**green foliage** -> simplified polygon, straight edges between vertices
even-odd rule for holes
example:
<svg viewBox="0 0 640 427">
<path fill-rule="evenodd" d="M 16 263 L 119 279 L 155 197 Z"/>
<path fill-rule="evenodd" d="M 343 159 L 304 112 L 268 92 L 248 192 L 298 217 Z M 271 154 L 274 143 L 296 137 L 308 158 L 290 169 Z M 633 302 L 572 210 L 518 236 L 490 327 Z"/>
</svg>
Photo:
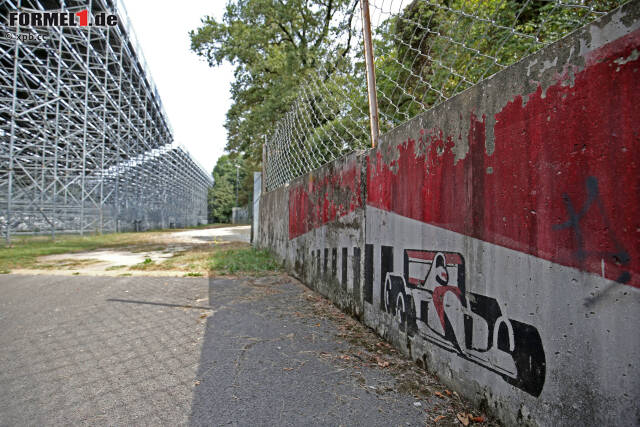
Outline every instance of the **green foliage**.
<svg viewBox="0 0 640 427">
<path fill-rule="evenodd" d="M 143 262 L 142 262 L 129 267 L 129 269 L 134 270 L 145 270 L 153 268 L 156 264 L 151 258 L 147 257 L 146 256 Z"/>
<path fill-rule="evenodd" d="M 232 85 L 231 92 L 234 103 L 228 112 L 225 124 L 228 134 L 227 150 L 233 153 L 242 153 L 256 164 L 260 164 L 264 139 L 273 129 L 275 124 L 290 108 L 298 93 L 299 86 L 309 72 L 317 70 L 320 64 L 330 69 L 349 63 L 345 58 L 349 50 L 350 40 L 339 40 L 356 12 L 355 3 L 349 0 L 316 1 L 294 0 L 283 2 L 279 0 L 237 0 L 228 2 L 225 14 L 221 22 L 209 16 L 202 18 L 202 27 L 190 32 L 192 50 L 215 66 L 227 61 L 235 65 L 235 80 Z"/>
<path fill-rule="evenodd" d="M 203 276 L 203 274 L 199 272 L 189 272 L 185 274 L 184 277 L 199 277 Z"/>
<path fill-rule="evenodd" d="M 225 126 L 228 131 L 227 151 L 244 156 L 254 167 L 260 166 L 264 139 L 282 130 L 281 146 L 274 148 L 276 157 L 284 152 L 287 173 L 296 176 L 356 148 L 363 148 L 368 141 L 368 108 L 361 46 L 351 46 L 356 38 L 352 32 L 359 17 L 359 0 L 290 0 L 230 0 L 221 23 L 210 17 L 203 18 L 201 27 L 190 33 L 192 50 L 215 66 L 226 60 L 235 66 L 235 81 L 232 85 L 233 104 L 227 114 Z M 381 130 L 385 132 L 515 62 L 544 45 L 556 40 L 624 2 L 620 0 L 558 1 L 536 0 L 524 2 L 520 0 L 414 0 L 379 24 L 374 35 L 377 85 Z M 228 218 L 230 211 L 218 207 L 215 218 Z M 377 5 L 378 11 L 388 12 L 388 7 Z M 229 195 L 220 189 L 222 200 Z"/>
<path fill-rule="evenodd" d="M 549 1 L 489 0 L 446 0 L 424 1 L 414 0 L 399 14 L 389 18 L 378 28 L 376 40 L 376 67 L 379 96 L 379 107 L 383 118 L 381 127 L 383 131 L 403 122 L 443 100 L 447 99 L 520 59 L 544 45 L 554 41 L 597 17 L 596 12 L 605 12 L 622 3 L 618 0 L 596 0 L 588 2 L 594 11 L 580 5 L 565 4 L 561 5 Z"/>
<path fill-rule="evenodd" d="M 213 171 L 214 186 L 209 190 L 208 200 L 209 208 L 209 218 L 210 222 L 228 223 L 231 218 L 232 207 L 236 206 L 236 185 L 238 189 L 238 206 L 246 206 L 252 198 L 253 181 L 252 172 L 253 168 L 251 162 L 238 156 L 224 155 L 219 158 Z"/>
<path fill-rule="evenodd" d="M 267 250 L 260 250 L 250 247 L 251 248 L 232 249 L 216 252 L 210 263 L 210 269 L 220 274 L 232 274 L 240 272 L 245 273 L 264 273 L 279 270 L 279 264 Z"/>
</svg>

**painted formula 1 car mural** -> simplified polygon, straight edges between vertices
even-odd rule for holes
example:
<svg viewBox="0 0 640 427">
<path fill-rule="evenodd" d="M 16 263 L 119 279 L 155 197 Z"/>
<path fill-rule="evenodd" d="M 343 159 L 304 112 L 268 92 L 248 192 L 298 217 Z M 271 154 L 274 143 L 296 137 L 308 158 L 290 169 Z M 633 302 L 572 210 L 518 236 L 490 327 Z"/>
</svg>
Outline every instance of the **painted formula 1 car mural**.
<svg viewBox="0 0 640 427">
<path fill-rule="evenodd" d="M 404 250 L 404 274 L 387 273 L 384 286 L 384 304 L 386 311 L 394 316 L 400 328 L 412 337 L 417 334 L 424 339 L 446 350 L 454 353 L 499 375 L 509 383 L 536 397 L 540 395 L 544 384 L 546 368 L 545 357 L 540 335 L 535 327 L 507 317 L 505 310 L 496 299 L 475 293 L 465 292 L 465 261 L 460 253 L 422 250 Z"/>
</svg>

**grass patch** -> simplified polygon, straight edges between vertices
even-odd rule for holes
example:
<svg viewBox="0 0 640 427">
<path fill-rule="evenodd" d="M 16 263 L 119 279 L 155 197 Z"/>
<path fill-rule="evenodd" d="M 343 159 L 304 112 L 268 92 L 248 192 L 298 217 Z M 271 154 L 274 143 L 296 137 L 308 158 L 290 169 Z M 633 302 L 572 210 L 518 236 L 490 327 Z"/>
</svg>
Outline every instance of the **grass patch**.
<svg viewBox="0 0 640 427">
<path fill-rule="evenodd" d="M 156 264 L 151 258 L 147 257 L 146 257 L 144 261 L 138 264 L 133 265 L 128 269 L 135 270 L 145 270 L 149 269 L 155 265 Z"/>
<path fill-rule="evenodd" d="M 77 235 L 61 235 L 54 240 L 46 236 L 31 236 L 15 238 L 10 246 L 0 247 L 0 270 L 8 270 L 22 268 L 37 268 L 37 258 L 42 256 L 51 255 L 82 252 L 103 248 L 112 248 L 130 246 L 147 246 L 157 237 L 158 233 L 145 232 L 141 233 L 117 233 L 98 235 L 87 235 L 82 237 Z"/>
<path fill-rule="evenodd" d="M 246 248 L 229 249 L 217 251 L 212 257 L 209 263 L 209 269 L 213 272 L 220 274 L 248 273 L 255 274 L 262 274 L 273 271 L 278 271 L 280 268 L 279 264 L 267 250 L 258 250 L 252 247 L 244 247 Z"/>
<path fill-rule="evenodd" d="M 207 275 L 210 271 L 219 274 L 249 273 L 254 274 L 278 270 L 279 264 L 265 251 L 257 251 L 244 242 L 231 242 L 205 243 L 194 245 L 176 243 L 166 234 L 180 231 L 181 229 L 159 231 L 86 235 L 82 237 L 77 235 L 60 235 L 54 241 L 48 236 L 32 236 L 16 237 L 10 246 L 4 246 L 0 242 L 0 274 L 5 274 L 16 269 L 70 269 L 81 268 L 97 260 L 74 260 L 74 253 L 114 249 L 135 253 L 150 251 L 175 252 L 170 258 L 154 261 L 147 257 L 143 262 L 132 266 L 120 265 L 106 267 L 107 271 L 127 270 L 148 271 L 181 271 L 190 276 Z M 51 261 L 39 259 L 45 255 L 70 254 L 63 260 Z M 229 224 L 217 224 L 191 228 L 210 228 L 227 227 Z"/>
<path fill-rule="evenodd" d="M 154 263 L 142 264 L 138 264 L 135 269 L 162 271 L 172 270 L 173 271 L 183 271 L 187 273 L 197 273 L 204 275 L 209 272 L 211 260 L 217 258 L 219 253 L 233 249 L 246 249 L 250 247 L 247 243 L 237 242 L 225 242 L 216 245 L 206 244 L 194 246 L 176 252 L 169 258 Z"/>
<path fill-rule="evenodd" d="M 203 274 L 199 272 L 189 272 L 185 274 L 184 277 L 199 277 L 203 276 Z"/>
</svg>

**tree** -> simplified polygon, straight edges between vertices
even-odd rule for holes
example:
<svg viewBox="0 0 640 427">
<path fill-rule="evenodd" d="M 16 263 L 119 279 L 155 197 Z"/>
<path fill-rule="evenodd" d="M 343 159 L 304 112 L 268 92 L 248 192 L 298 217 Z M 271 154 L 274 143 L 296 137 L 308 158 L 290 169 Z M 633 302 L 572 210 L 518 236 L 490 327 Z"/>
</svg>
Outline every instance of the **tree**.
<svg viewBox="0 0 640 427">
<path fill-rule="evenodd" d="M 598 16 L 594 12 L 605 12 L 621 4 L 622 0 L 594 0 L 587 2 L 592 9 L 576 4 L 559 4 L 553 1 L 491 0 L 414 0 L 399 13 L 390 17 L 378 28 L 375 48 L 377 57 L 376 68 L 379 100 L 381 115 L 388 120 L 382 122 L 381 130 L 386 130 L 403 122 L 438 103 L 458 93 L 520 59 L 542 45 L 552 42 Z"/>
<path fill-rule="evenodd" d="M 247 188 L 252 185 L 250 172 L 260 168 L 264 137 L 278 136 L 274 158 L 286 159 L 278 163 L 279 174 L 272 174 L 282 181 L 301 174 L 345 153 L 367 145 L 369 123 L 362 46 L 355 46 L 360 0 L 231 0 L 220 23 L 212 17 L 203 18 L 201 27 L 190 33 L 192 50 L 215 66 L 227 61 L 235 65 L 235 80 L 232 85 L 233 104 L 227 113 L 225 125 L 228 132 L 227 151 L 245 160 L 244 176 Z M 375 63 L 381 132 L 385 132 L 462 91 L 518 60 L 542 45 L 555 40 L 619 4 L 623 0 L 591 0 L 587 2 L 565 2 L 541 0 L 415 0 L 395 11 L 373 6 L 385 19 L 374 28 Z"/>
<path fill-rule="evenodd" d="M 235 78 L 231 91 L 233 103 L 227 114 L 225 125 L 228 132 L 227 150 L 232 153 L 239 153 L 260 165 L 263 140 L 273 129 L 273 125 L 287 113 L 297 96 L 300 84 L 310 72 L 317 72 L 319 68 L 329 70 L 351 63 L 346 60 L 352 42 L 350 24 L 357 10 L 357 0 L 237 0 L 230 1 L 221 23 L 209 16 L 202 18 L 202 27 L 190 32 L 192 50 L 207 60 L 211 67 L 227 61 L 235 66 Z"/>
<path fill-rule="evenodd" d="M 245 160 L 238 156 L 223 155 L 218 160 L 214 168 L 213 173 L 214 185 L 210 190 L 208 195 L 209 215 L 210 222 L 216 222 L 225 223 L 231 220 L 232 207 L 236 206 L 236 185 L 238 189 L 238 206 L 246 206 L 251 198 L 252 192 L 252 178 L 251 174 L 247 174 L 246 170 L 250 168 Z"/>
</svg>

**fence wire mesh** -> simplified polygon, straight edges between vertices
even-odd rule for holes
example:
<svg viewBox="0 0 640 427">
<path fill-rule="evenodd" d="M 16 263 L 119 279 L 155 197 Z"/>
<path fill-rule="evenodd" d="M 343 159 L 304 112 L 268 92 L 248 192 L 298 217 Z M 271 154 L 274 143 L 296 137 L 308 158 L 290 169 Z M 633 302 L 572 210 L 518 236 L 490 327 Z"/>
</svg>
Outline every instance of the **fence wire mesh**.
<svg viewBox="0 0 640 427">
<path fill-rule="evenodd" d="M 369 1 L 380 128 L 381 134 L 463 91 L 541 48 L 606 13 L 625 1 L 615 0 L 425 0 L 404 1 L 375 0 Z M 298 96 L 282 119 L 276 123 L 265 144 L 265 180 L 267 191 L 282 186 L 292 179 L 346 154 L 370 146 L 369 119 L 363 51 L 363 34 L 359 0 L 355 0 L 351 8 L 355 13 L 340 38 L 353 46 L 352 53 L 334 61 L 332 57 L 308 75 L 299 88 Z"/>
</svg>

